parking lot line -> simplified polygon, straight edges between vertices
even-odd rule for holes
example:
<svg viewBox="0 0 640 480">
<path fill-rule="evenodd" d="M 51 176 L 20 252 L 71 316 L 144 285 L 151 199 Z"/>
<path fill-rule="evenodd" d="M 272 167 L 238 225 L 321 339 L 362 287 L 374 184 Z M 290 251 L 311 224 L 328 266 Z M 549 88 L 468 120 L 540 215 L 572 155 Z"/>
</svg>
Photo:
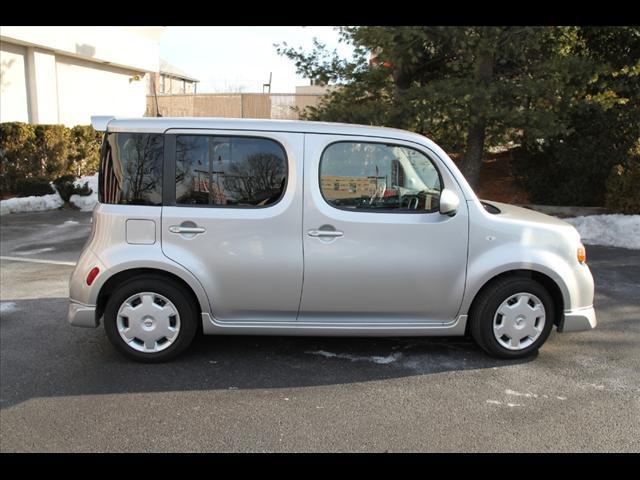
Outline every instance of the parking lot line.
<svg viewBox="0 0 640 480">
<path fill-rule="evenodd" d="M 18 262 L 37 263 L 49 264 L 60 265 L 75 266 L 77 262 L 70 262 L 50 260 L 34 259 L 21 258 L 17 257 L 4 256 L 0 256 L 0 260 L 14 261 Z"/>
</svg>

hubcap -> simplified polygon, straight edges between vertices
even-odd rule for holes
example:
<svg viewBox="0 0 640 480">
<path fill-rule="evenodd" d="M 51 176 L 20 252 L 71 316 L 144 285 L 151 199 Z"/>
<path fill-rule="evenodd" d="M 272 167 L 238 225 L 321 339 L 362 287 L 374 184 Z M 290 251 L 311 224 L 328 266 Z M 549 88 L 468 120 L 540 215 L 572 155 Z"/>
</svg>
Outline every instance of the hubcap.
<svg viewBox="0 0 640 480">
<path fill-rule="evenodd" d="M 501 303 L 495 314 L 493 322 L 493 332 L 496 339 L 501 346 L 510 350 L 522 350 L 533 344 L 542 333 L 545 323 L 545 307 L 539 298 L 531 293 L 522 292 L 511 296 Z"/>
<path fill-rule="evenodd" d="M 132 348 L 140 352 L 151 353 L 159 352 L 167 348 L 177 339 L 180 328 L 180 319 L 177 308 L 171 301 L 162 295 L 152 292 L 143 292 L 130 296 L 119 308 L 116 322 L 118 331 L 122 339 Z"/>
</svg>

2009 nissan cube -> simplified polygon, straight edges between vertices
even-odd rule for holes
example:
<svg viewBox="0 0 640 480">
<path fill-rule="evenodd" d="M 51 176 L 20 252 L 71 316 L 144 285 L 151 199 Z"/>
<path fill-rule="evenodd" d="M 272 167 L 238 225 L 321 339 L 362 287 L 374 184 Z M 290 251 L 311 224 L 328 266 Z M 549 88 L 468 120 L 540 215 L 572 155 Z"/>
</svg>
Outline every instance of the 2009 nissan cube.
<svg viewBox="0 0 640 480">
<path fill-rule="evenodd" d="M 234 334 L 384 336 L 471 335 L 483 350 L 499 358 L 520 358 L 539 350 L 555 324 L 560 332 L 586 330 L 597 326 L 593 307 L 594 285 L 578 232 L 568 223 L 533 211 L 504 204 L 479 200 L 447 154 L 426 137 L 400 130 L 353 125 L 288 121 L 176 118 L 119 119 L 111 117 L 93 117 L 95 128 L 105 132 L 99 178 L 99 204 L 94 208 L 92 232 L 70 280 L 69 323 L 94 328 L 102 320 L 109 339 L 118 350 L 133 360 L 152 362 L 167 360 L 186 350 L 200 326 L 205 334 Z"/>
</svg>

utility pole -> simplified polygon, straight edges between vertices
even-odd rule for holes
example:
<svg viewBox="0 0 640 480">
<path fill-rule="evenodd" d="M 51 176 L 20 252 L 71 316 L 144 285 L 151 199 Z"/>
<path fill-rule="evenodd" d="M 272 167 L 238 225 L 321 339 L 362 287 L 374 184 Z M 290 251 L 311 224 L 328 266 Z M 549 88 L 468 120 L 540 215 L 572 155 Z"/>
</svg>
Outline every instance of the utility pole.
<svg viewBox="0 0 640 480">
<path fill-rule="evenodd" d="M 270 95 L 271 90 L 272 72 L 270 72 L 269 82 L 264 84 L 263 85 L 263 94 L 265 93 L 264 89 L 266 88 L 264 87 L 268 87 L 268 92 Z"/>
</svg>

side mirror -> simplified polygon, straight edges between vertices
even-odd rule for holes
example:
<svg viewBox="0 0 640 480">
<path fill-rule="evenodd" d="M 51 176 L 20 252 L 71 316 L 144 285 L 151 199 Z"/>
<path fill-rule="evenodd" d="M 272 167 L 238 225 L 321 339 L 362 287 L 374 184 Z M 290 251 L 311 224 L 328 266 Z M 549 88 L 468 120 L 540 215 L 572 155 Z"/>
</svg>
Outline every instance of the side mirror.
<svg viewBox="0 0 640 480">
<path fill-rule="evenodd" d="M 459 198 L 457 194 L 451 190 L 445 188 L 442 190 L 440 198 L 440 206 L 439 210 L 441 214 L 450 216 L 454 216 L 457 212 L 460 202 Z"/>
</svg>

